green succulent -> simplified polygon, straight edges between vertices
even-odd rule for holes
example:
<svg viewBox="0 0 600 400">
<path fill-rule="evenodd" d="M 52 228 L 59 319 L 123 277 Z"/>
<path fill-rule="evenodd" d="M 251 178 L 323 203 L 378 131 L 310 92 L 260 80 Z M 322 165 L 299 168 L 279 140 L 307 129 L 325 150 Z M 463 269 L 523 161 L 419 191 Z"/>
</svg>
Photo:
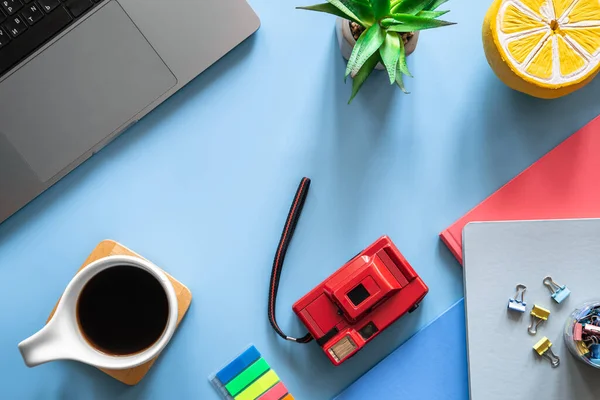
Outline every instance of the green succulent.
<svg viewBox="0 0 600 400">
<path fill-rule="evenodd" d="M 407 93 L 403 83 L 403 75 L 411 76 L 407 66 L 404 42 L 400 34 L 445 26 L 453 23 L 437 19 L 449 11 L 436 11 L 439 6 L 449 0 L 327 0 L 327 3 L 297 8 L 332 14 L 354 22 L 365 28 L 357 41 L 347 65 L 345 77 L 351 76 L 353 81 L 350 103 L 379 61 L 385 66 L 390 80 L 390 84 L 397 84 L 403 92 Z"/>
</svg>

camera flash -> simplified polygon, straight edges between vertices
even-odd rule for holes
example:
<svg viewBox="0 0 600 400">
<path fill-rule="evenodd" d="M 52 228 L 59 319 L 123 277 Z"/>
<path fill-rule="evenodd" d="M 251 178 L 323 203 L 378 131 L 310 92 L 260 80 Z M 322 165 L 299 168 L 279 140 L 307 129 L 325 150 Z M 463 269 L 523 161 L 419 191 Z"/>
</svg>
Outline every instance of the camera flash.
<svg viewBox="0 0 600 400">
<path fill-rule="evenodd" d="M 334 359 L 339 362 L 345 358 L 350 354 L 358 347 L 354 341 L 348 336 L 346 336 L 340 340 L 329 348 L 329 352 Z"/>
</svg>

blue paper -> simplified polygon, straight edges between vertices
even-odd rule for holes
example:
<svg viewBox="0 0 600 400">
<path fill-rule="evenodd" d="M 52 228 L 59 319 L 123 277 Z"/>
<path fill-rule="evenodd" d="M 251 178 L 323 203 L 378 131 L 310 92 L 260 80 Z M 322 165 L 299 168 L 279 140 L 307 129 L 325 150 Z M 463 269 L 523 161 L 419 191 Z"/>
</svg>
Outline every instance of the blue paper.
<svg viewBox="0 0 600 400">
<path fill-rule="evenodd" d="M 419 332 L 351 385 L 336 398 L 336 400 L 393 399 L 464 400 L 469 399 L 464 304 L 461 299 L 441 316 Z"/>
</svg>

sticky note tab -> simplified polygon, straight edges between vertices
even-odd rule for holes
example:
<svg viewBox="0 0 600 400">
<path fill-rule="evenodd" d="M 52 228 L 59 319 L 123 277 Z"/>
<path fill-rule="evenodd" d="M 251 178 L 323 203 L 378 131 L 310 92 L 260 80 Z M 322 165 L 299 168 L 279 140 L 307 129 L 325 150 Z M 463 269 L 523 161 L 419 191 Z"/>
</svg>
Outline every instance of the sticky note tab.
<svg viewBox="0 0 600 400">
<path fill-rule="evenodd" d="M 289 394 L 282 399 L 280 400 L 294 400 L 294 397 L 290 394 Z"/>
<path fill-rule="evenodd" d="M 260 358 L 232 380 L 225 386 L 228 392 L 233 396 L 235 396 L 270 369 L 270 368 L 266 361 L 262 358 Z"/>
<path fill-rule="evenodd" d="M 279 400 L 283 398 L 287 393 L 288 395 L 288 391 L 283 382 L 280 382 L 274 386 L 261 396 L 258 400 Z"/>
<path fill-rule="evenodd" d="M 218 372 L 208 376 L 208 379 L 214 387 L 219 397 L 225 400 L 293 400 L 286 387 L 259 352 L 254 346 L 250 346 L 242 353 Z"/>
<path fill-rule="evenodd" d="M 254 400 L 264 393 L 277 383 L 279 382 L 279 378 L 273 370 L 269 370 L 267 373 L 262 376 L 248 387 L 242 391 L 239 395 L 235 396 L 235 400 Z"/>
<path fill-rule="evenodd" d="M 220 382 L 224 385 L 228 383 L 245 369 L 261 357 L 260 353 L 253 345 L 239 356 L 220 371 L 216 375 L 216 376 Z"/>
</svg>

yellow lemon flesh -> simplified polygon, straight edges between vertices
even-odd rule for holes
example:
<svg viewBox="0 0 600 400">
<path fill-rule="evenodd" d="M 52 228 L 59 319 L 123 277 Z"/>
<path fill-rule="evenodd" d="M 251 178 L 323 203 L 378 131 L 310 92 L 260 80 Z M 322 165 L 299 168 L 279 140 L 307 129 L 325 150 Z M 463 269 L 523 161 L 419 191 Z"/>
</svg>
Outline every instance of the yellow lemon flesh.
<svg viewBox="0 0 600 400">
<path fill-rule="evenodd" d="M 483 40 L 485 53 L 490 65 L 498 77 L 509 87 L 536 97 L 545 98 L 557 98 L 568 94 L 584 86 L 591 81 L 600 69 L 600 0 L 495 0 L 487 13 L 483 26 Z"/>
</svg>

